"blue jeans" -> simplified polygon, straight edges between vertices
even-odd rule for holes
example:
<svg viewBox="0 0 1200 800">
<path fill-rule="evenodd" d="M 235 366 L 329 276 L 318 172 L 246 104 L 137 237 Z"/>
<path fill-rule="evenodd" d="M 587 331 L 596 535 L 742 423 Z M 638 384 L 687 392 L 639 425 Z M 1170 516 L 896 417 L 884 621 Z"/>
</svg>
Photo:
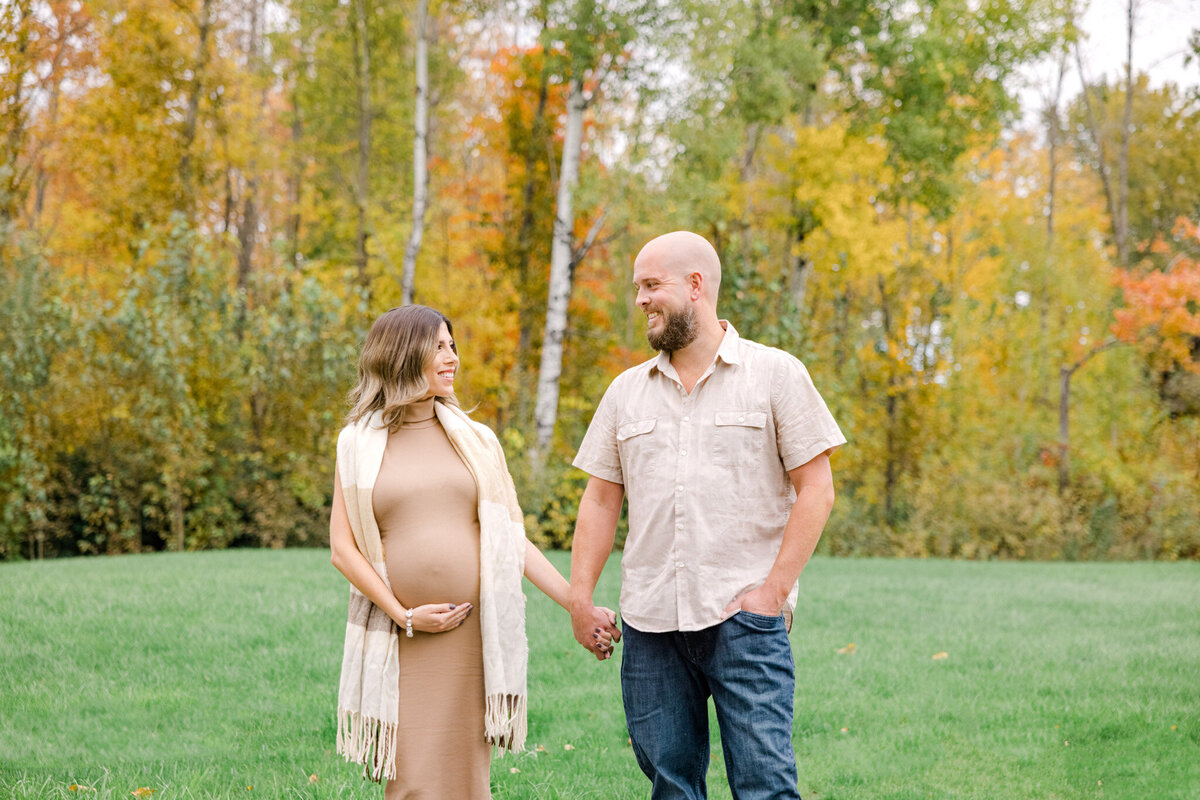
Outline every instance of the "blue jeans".
<svg viewBox="0 0 1200 800">
<path fill-rule="evenodd" d="M 714 700 L 731 792 L 735 800 L 800 800 L 792 740 L 794 664 L 783 617 L 768 617 L 741 611 L 718 625 L 696 632 L 643 633 L 623 623 L 621 680 L 627 725 L 638 764 L 653 784 L 652 800 L 702 800 L 707 797 L 706 776 L 709 759 L 708 697 Z"/>
</svg>

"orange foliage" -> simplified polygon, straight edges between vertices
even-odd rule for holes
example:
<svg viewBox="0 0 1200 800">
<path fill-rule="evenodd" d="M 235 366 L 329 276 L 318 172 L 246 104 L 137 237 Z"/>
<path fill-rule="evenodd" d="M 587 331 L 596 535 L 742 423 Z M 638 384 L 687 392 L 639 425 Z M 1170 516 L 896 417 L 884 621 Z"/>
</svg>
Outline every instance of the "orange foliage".
<svg viewBox="0 0 1200 800">
<path fill-rule="evenodd" d="M 1187 255 L 1186 251 L 1200 245 L 1200 226 L 1181 217 L 1176 224 L 1172 242 L 1156 241 L 1150 251 L 1158 254 L 1173 254 L 1166 269 L 1138 273 L 1122 270 L 1115 273 L 1114 282 L 1124 291 L 1125 307 L 1115 311 L 1116 321 L 1112 329 L 1115 335 L 1123 341 L 1140 344 L 1147 352 L 1153 365 L 1162 369 L 1171 369 L 1177 365 L 1192 371 L 1200 372 L 1200 361 L 1195 354 L 1200 345 L 1200 260 Z"/>
</svg>

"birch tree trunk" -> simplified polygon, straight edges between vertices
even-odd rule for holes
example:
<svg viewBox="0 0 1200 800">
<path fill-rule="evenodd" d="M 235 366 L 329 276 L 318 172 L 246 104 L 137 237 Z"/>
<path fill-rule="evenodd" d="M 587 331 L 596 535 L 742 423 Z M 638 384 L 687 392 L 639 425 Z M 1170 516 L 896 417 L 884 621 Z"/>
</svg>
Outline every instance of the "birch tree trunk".
<svg viewBox="0 0 1200 800">
<path fill-rule="evenodd" d="M 1085 88 L 1082 93 L 1085 104 L 1090 132 L 1098 150 L 1098 170 L 1110 218 L 1118 263 L 1124 265 L 1128 263 L 1129 253 L 1128 228 L 1128 169 L 1131 140 L 1132 112 L 1134 87 L 1132 65 L 1132 54 L 1137 6 L 1137 0 L 1127 0 L 1126 11 L 1127 34 L 1125 76 L 1125 101 L 1118 144 L 1116 187 L 1112 186 L 1113 180 L 1109 170 L 1107 156 L 1107 137 L 1095 112 L 1084 74 L 1078 43 L 1074 47 L 1077 66 Z"/>
<path fill-rule="evenodd" d="M 900 472 L 900 466 L 897 452 L 900 446 L 897 441 L 897 434 L 899 410 L 898 396 L 902 389 L 898 389 L 895 362 L 890 362 L 887 372 L 887 381 L 886 404 L 884 486 L 884 503 L 885 519 L 889 525 L 894 523 L 895 496 Z M 891 337 L 891 317 L 885 279 L 882 274 L 877 277 L 880 294 L 880 306 L 883 334 L 890 349 Z"/>
<path fill-rule="evenodd" d="M 248 175 L 238 233 L 237 289 L 245 295 L 249 295 L 254 253 L 257 238 L 258 220 L 257 194 L 259 187 L 259 175 L 257 171 L 257 157 L 252 157 L 247 168 Z M 249 6 L 250 20 L 247 45 L 247 63 L 251 71 L 257 75 L 262 70 L 261 25 L 263 20 L 261 0 L 252 0 Z M 261 122 L 266 110 L 268 99 L 267 91 L 264 87 L 260 92 L 259 104 L 253 121 L 256 128 L 261 129 Z M 238 314 L 236 330 L 239 340 L 242 336 L 245 317 L 245 303 Z"/>
<path fill-rule="evenodd" d="M 1123 233 L 1119 228 L 1116 199 L 1108 166 L 1107 136 L 1099 121 L 1092 101 L 1090 88 L 1088 87 L 1078 43 L 1074 47 L 1076 63 L 1084 88 L 1082 94 L 1087 115 L 1089 132 L 1097 148 L 1097 170 L 1101 183 L 1113 231 L 1113 236 L 1119 252 L 1123 246 Z"/>
<path fill-rule="evenodd" d="M 428 65 L 428 0 L 419 0 L 417 12 L 415 128 L 413 160 L 414 179 L 413 198 L 413 225 L 404 255 L 402 277 L 402 305 L 412 304 L 414 296 L 415 267 L 422 241 L 429 179 L 427 165 L 428 141 L 428 94 L 429 88 Z"/>
<path fill-rule="evenodd" d="M 369 49 L 366 0 L 354 0 L 354 61 L 356 76 L 358 131 L 358 160 L 355 187 L 355 199 L 357 214 L 355 261 L 360 285 L 368 286 L 368 254 L 367 249 L 368 227 L 367 215 L 369 192 L 369 165 L 371 141 L 370 53 Z"/>
<path fill-rule="evenodd" d="M 194 209 L 195 191 L 194 170 L 191 150 L 196 136 L 200 100 L 209 58 L 208 38 L 212 25 L 212 0 L 203 0 L 200 16 L 196 22 L 198 31 L 197 50 L 194 64 L 192 80 L 189 89 L 182 135 L 182 154 L 179 167 L 180 182 L 182 189 L 179 201 L 181 209 L 190 220 Z"/>
<path fill-rule="evenodd" d="M 293 93 L 293 116 L 291 124 L 289 145 L 291 149 L 289 174 L 286 180 L 286 189 L 289 212 L 286 224 L 286 242 L 287 262 L 290 269 L 287 273 L 288 290 L 295 279 L 299 261 L 299 237 L 301 222 L 300 206 L 304 165 L 304 160 L 301 149 L 301 142 L 303 135 L 303 124 L 299 105 Z"/>
<path fill-rule="evenodd" d="M 1133 81 L 1132 56 L 1136 5 L 1136 0 L 1127 0 L 1127 30 L 1125 103 L 1121 129 L 1120 149 L 1118 163 L 1117 216 L 1114 222 L 1114 229 L 1118 232 L 1116 236 L 1117 255 L 1120 265 L 1128 264 L 1129 252 L 1128 231 L 1128 179 L 1134 86 Z"/>
<path fill-rule="evenodd" d="M 1046 341 L 1048 334 L 1048 315 L 1050 308 L 1050 283 L 1057 270 L 1057 263 L 1055 246 L 1059 156 L 1062 134 L 1062 125 L 1059 108 L 1066 71 L 1066 54 L 1064 50 L 1059 59 L 1057 81 L 1044 113 L 1047 127 L 1048 157 L 1048 186 L 1046 198 L 1046 234 L 1045 263 L 1038 280 L 1037 306 L 1038 310 L 1039 332 L 1042 341 Z M 1049 404 L 1050 379 L 1043 379 L 1041 368 L 1037 368 L 1036 397 L 1040 403 Z"/>
<path fill-rule="evenodd" d="M 551 439 L 556 425 L 564 340 L 571 289 L 571 270 L 574 218 L 572 205 L 574 188 L 577 182 L 581 155 L 583 116 L 587 104 L 580 77 L 574 77 L 570 82 L 567 124 L 564 138 L 552 245 L 547 307 L 535 408 L 536 438 L 535 454 L 539 461 Z"/>
<path fill-rule="evenodd" d="M 533 298 L 535 293 L 530 289 L 535 221 L 534 201 L 538 180 L 534 143 L 524 147 L 524 167 L 525 181 L 522 191 L 522 209 L 521 222 L 517 235 L 518 273 L 518 287 L 521 293 L 516 362 L 518 376 L 522 389 L 517 392 L 516 419 L 524 423 L 528 421 L 532 397 L 529 391 L 531 368 L 528 355 L 532 346 L 533 330 L 540 310 Z M 546 108 L 548 100 L 548 68 L 544 63 L 541 71 L 538 100 L 529 128 L 531 140 L 537 144 L 552 138 L 546 127 Z"/>
<path fill-rule="evenodd" d="M 13 56 L 5 58 L 4 69 L 8 76 L 7 86 L 11 87 L 11 93 L 0 98 L 0 123 L 6 131 L 0 156 L 0 179 L 4 182 L 0 188 L 0 221 L 6 222 L 18 219 L 24 192 L 19 180 L 21 158 L 24 154 L 29 112 L 27 106 L 28 96 L 24 89 L 30 66 L 27 57 L 30 45 L 29 20 L 32 15 L 30 2 L 21 1 L 0 7 L 0 22 L 8 29 L 5 34 L 15 41 L 11 49 Z"/>
</svg>

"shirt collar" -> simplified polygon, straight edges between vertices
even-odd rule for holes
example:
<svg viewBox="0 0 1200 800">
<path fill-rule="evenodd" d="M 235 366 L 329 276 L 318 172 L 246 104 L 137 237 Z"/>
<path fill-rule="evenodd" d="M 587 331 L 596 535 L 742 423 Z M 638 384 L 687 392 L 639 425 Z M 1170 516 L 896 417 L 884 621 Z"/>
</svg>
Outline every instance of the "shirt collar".
<svg viewBox="0 0 1200 800">
<path fill-rule="evenodd" d="M 739 345 L 740 336 L 733 325 L 727 320 L 719 320 L 719 324 L 725 329 L 725 333 L 716 355 L 716 359 L 731 365 L 741 364 Z M 676 374 L 670 363 L 670 354 L 664 351 L 660 351 L 652 364 L 652 368 L 669 375 Z"/>
<path fill-rule="evenodd" d="M 725 328 L 725 335 L 717 352 L 717 358 L 731 365 L 736 365 L 741 363 L 739 343 L 740 337 L 733 325 L 727 320 L 719 320 L 720 324 Z"/>
</svg>

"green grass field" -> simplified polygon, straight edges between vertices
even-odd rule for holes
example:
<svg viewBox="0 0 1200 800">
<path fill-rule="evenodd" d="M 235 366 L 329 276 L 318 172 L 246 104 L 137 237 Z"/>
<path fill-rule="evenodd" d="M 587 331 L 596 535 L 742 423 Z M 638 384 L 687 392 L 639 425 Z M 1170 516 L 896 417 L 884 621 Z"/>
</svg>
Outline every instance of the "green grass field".
<svg viewBox="0 0 1200 800">
<path fill-rule="evenodd" d="M 797 662 L 795 744 L 805 800 L 964 798 L 1135 798 L 1142 800 L 1200 798 L 1200 564 L 1037 564 L 818 559 L 805 572 L 792 640 Z M 154 790 L 153 798 L 382 797 L 334 753 L 334 712 L 347 590 L 323 551 L 233 551 L 0 564 L 0 798 L 127 798 L 141 787 Z M 530 752 L 493 761 L 495 798 L 645 798 L 650 792 L 629 748 L 621 711 L 617 660 L 599 663 L 574 644 L 565 614 L 530 587 Z M 710 776 L 710 798 L 729 798 L 716 746 Z M 598 599 L 616 606 L 617 564 L 613 557 Z M 569 556 L 555 552 L 554 560 L 565 573 Z"/>
</svg>

